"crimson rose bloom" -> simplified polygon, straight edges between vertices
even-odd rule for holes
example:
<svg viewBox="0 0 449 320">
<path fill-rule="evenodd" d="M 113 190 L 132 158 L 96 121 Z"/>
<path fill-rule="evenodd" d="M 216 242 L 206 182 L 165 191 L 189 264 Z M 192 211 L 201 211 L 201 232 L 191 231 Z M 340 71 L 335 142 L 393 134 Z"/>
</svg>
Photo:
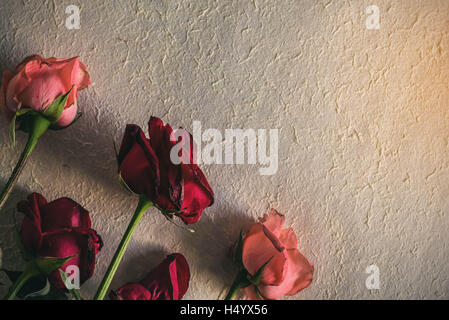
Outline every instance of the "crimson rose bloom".
<svg viewBox="0 0 449 320">
<path fill-rule="evenodd" d="M 76 255 L 65 264 L 61 269 L 66 270 L 67 266 L 72 265 L 78 266 L 80 271 L 80 283 L 82 284 L 92 276 L 95 268 L 95 259 L 103 244 L 100 236 L 91 227 L 91 221 L 88 212 L 77 203 L 69 198 L 61 198 L 49 203 L 43 196 L 37 193 L 32 193 L 27 199 L 18 203 L 18 210 L 25 214 L 21 228 L 21 235 L 22 241 L 26 249 L 33 254 L 40 257 L 50 257 L 63 258 Z M 58 270 L 56 270 L 49 275 L 50 282 L 57 288 L 62 289 L 66 289 Z"/>
<path fill-rule="evenodd" d="M 146 278 L 139 283 L 133 283 L 127 284 L 122 287 L 116 292 L 111 292 L 111 298 L 115 300 L 181 300 L 185 294 L 189 287 L 190 273 L 189 267 L 187 261 L 183 255 L 179 253 L 170 255 L 160 264 L 148 274 Z"/>
<path fill-rule="evenodd" d="M 194 162 L 193 145 L 193 140 L 190 134 L 190 154 L 182 158 L 191 159 L 186 164 L 182 159 L 180 164 L 174 164 L 170 158 L 171 149 L 178 143 L 174 139 L 173 130 L 169 124 L 164 125 L 160 118 L 151 117 L 149 121 L 149 140 L 138 125 L 127 125 L 118 156 L 119 172 L 122 179 L 133 192 L 146 195 L 157 207 L 167 211 L 179 211 L 174 214 L 178 216 L 187 224 L 192 224 L 199 220 L 204 209 L 212 205 L 214 200 L 214 193 L 202 171 Z"/>
</svg>

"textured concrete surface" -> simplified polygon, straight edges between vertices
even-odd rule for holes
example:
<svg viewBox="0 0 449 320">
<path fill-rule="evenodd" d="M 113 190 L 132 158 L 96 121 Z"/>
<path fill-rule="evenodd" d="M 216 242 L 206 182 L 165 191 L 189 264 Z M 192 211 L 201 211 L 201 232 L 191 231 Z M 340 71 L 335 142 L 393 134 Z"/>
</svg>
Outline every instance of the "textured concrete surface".
<svg viewBox="0 0 449 320">
<path fill-rule="evenodd" d="M 104 238 L 105 246 L 99 257 L 96 274 L 81 290 L 87 298 L 93 294 L 128 222 L 137 200 L 122 190 L 115 178 L 116 169 L 112 141 L 120 141 L 126 122 L 145 126 L 149 115 L 158 116 L 174 125 L 191 129 L 193 120 L 200 120 L 205 128 L 280 128 L 279 169 L 274 176 L 259 176 L 257 166 L 206 165 L 203 169 L 216 193 L 216 204 L 207 210 L 193 235 L 170 224 L 154 210 L 149 211 L 135 235 L 112 287 L 139 279 L 167 253 L 177 251 L 184 253 L 190 263 L 193 277 L 186 299 L 215 299 L 223 296 L 235 272 L 226 255 L 227 249 L 238 236 L 239 230 L 272 207 L 286 215 L 287 221 L 297 232 L 301 251 L 315 264 L 315 282 L 293 299 L 312 299 L 449 298 L 449 215 L 449 112 L 449 2 L 444 0 L 359 1 L 246 1 L 23 1 L 0 2 L 0 70 L 11 69 L 25 56 L 36 53 L 46 56 L 67 57 L 79 55 L 88 66 L 94 84 L 80 94 L 79 104 L 85 116 L 69 130 L 48 133 L 41 140 L 14 193 L 0 217 L 0 239 L 2 266 L 11 269 L 22 267 L 14 241 L 13 225 L 16 203 L 32 191 L 42 192 L 49 200 L 68 195 L 83 204 L 92 214 L 94 226 Z M 0 180 L 2 186 L 18 158 L 18 151 L 11 150 L 7 127 L 3 122 L 0 132 L 1 173 Z M 65 8 L 72 3 L 81 8 L 81 30 L 67 30 Z M 365 8 L 373 3 L 380 8 L 380 30 L 367 30 Z M 367 290 L 365 268 L 372 264 L 380 267 L 380 290 Z M 24 146 L 25 136 L 18 133 L 18 146 Z"/>
</svg>

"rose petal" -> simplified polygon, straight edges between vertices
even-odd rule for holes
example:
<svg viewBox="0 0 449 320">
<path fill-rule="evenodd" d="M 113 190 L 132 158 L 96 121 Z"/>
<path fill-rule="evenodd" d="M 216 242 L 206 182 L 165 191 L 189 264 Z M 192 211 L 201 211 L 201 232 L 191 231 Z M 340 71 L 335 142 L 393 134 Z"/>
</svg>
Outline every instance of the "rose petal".
<svg viewBox="0 0 449 320">
<path fill-rule="evenodd" d="M 179 254 L 170 255 L 148 274 L 146 278 L 140 282 L 141 284 L 150 291 L 153 300 L 177 300 L 182 299 L 188 289 L 190 277 L 190 270 L 187 261 L 183 255 Z"/>
<path fill-rule="evenodd" d="M 195 164 L 186 165 L 182 164 L 182 174 L 184 183 L 183 188 L 184 193 L 183 197 L 182 206 L 183 213 L 177 215 L 187 224 L 196 223 L 200 218 L 203 210 L 213 204 L 214 200 L 214 193 L 201 169 Z"/>
<path fill-rule="evenodd" d="M 246 287 L 243 289 L 245 294 L 249 300 L 260 300 L 260 299 L 257 295 L 255 290 L 256 290 L 255 286 L 253 285 L 249 285 L 251 286 Z"/>
<path fill-rule="evenodd" d="M 55 123 L 57 127 L 63 128 L 69 126 L 75 119 L 77 115 L 77 103 L 75 100 L 75 103 L 69 107 L 64 110 L 60 118 Z"/>
<path fill-rule="evenodd" d="M 149 143 L 148 139 L 144 136 L 143 132 L 138 126 L 128 125 L 125 133 L 119 155 L 120 169 L 121 176 L 127 185 L 137 194 L 145 194 L 152 200 L 157 197 L 160 182 L 159 169 L 159 162 L 152 148 Z"/>
<path fill-rule="evenodd" d="M 313 279 L 313 275 L 314 269 L 313 264 L 297 250 L 292 248 L 291 250 L 287 250 L 290 265 L 292 264 L 296 267 L 294 267 L 292 272 L 296 272 L 297 277 L 291 289 L 287 294 L 291 296 L 296 294 L 300 291 L 309 286 Z"/>
<path fill-rule="evenodd" d="M 259 220 L 262 223 L 277 237 L 279 237 L 283 226 L 285 222 L 285 218 L 284 216 L 273 209 L 271 209 L 269 213 L 270 214 L 265 214 L 263 218 Z"/>
<path fill-rule="evenodd" d="M 14 112 L 13 112 L 7 107 L 6 100 L 6 93 L 8 85 L 11 80 L 13 76 L 13 74 L 8 71 L 4 71 L 2 77 L 2 81 L 0 91 L 0 110 L 8 122 L 10 122 L 14 116 Z"/>
<path fill-rule="evenodd" d="M 136 283 L 129 283 L 131 284 L 127 284 L 122 287 L 116 292 L 111 295 L 112 300 L 152 300 L 151 293 L 144 287 L 140 284 Z"/>
<path fill-rule="evenodd" d="M 52 257 L 65 258 L 71 256 L 75 256 L 62 266 L 61 269 L 65 271 L 68 265 L 78 265 L 80 272 L 80 283 L 81 285 L 90 278 L 93 274 L 95 266 L 95 261 L 96 253 L 101 249 L 102 245 L 101 239 L 95 231 L 91 229 L 86 229 L 76 228 L 78 229 L 67 230 L 51 233 L 47 233 L 43 239 L 41 248 L 39 250 L 39 255 L 42 257 Z M 49 277 L 50 282 L 57 288 L 61 289 L 65 289 L 65 286 L 61 278 L 58 270 L 54 270 Z"/>
<path fill-rule="evenodd" d="M 17 207 L 19 211 L 25 214 L 21 227 L 21 233 L 22 241 L 25 247 L 35 254 L 41 245 L 42 239 L 42 234 L 41 221 L 40 208 L 46 205 L 47 203 L 46 199 L 41 195 L 37 193 L 32 193 L 27 199 L 18 203 Z"/>
<path fill-rule="evenodd" d="M 25 67 L 28 62 L 35 60 L 40 64 L 44 59 L 39 55 L 30 55 L 22 60 L 17 66 L 14 72 L 16 74 L 21 72 Z"/>
<path fill-rule="evenodd" d="M 69 65 L 73 64 L 75 66 L 70 73 L 71 84 L 76 86 L 80 90 L 86 88 L 91 84 L 90 77 L 88 71 L 87 66 L 79 60 L 79 57 L 65 58 L 60 59 L 52 57 L 53 58 L 43 59 L 43 63 L 47 63 L 51 68 L 60 69 L 65 69 Z"/>
<path fill-rule="evenodd" d="M 65 89 L 64 93 L 65 93 L 72 89 L 69 95 L 66 103 L 66 107 L 73 105 L 76 101 L 79 87 L 78 86 L 80 80 L 78 78 L 80 70 L 80 62 L 78 57 L 73 58 L 65 59 L 56 59 L 54 60 L 48 59 L 43 63 L 47 63 L 52 70 L 58 70 L 58 75 L 60 79 L 61 79 Z M 48 61 L 54 61 L 52 63 Z"/>
<path fill-rule="evenodd" d="M 172 286 L 174 289 L 176 286 L 176 295 L 175 293 L 175 289 L 173 291 L 173 300 L 181 300 L 187 291 L 189 286 L 190 275 L 190 271 L 188 263 L 186 259 L 181 253 L 176 253 L 169 256 L 169 259 L 173 259 L 170 265 L 170 273 L 172 281 Z M 176 278 L 174 277 L 176 272 Z"/>
<path fill-rule="evenodd" d="M 182 177 L 181 166 L 173 164 L 170 158 L 171 149 L 175 143 L 171 139 L 173 131 L 169 124 L 163 125 L 162 121 L 159 118 L 151 117 L 149 123 L 149 141 L 157 156 L 159 161 L 160 183 L 159 193 L 158 198 L 154 200 L 158 207 L 167 210 L 178 210 L 181 208 L 182 194 Z"/>
<path fill-rule="evenodd" d="M 279 238 L 280 242 L 284 245 L 286 249 L 296 249 L 297 247 L 297 238 L 294 232 L 291 228 L 287 228 L 282 230 Z"/>
<path fill-rule="evenodd" d="M 87 246 L 87 239 L 79 236 L 76 232 L 70 231 L 55 232 L 57 233 L 47 234 L 43 239 L 42 244 L 39 250 L 39 256 L 44 257 L 48 257 L 65 258 L 71 256 L 75 256 L 61 267 L 64 272 L 68 265 L 77 265 L 80 269 L 80 282 L 84 282 L 86 279 L 86 269 L 90 269 L 80 265 L 81 258 L 85 252 L 81 252 L 83 247 Z M 64 289 L 65 286 L 60 276 L 59 271 L 52 273 L 49 277 L 50 282 L 58 289 Z"/>
<path fill-rule="evenodd" d="M 262 285 L 258 287 L 262 296 L 268 299 L 278 299 L 285 295 L 294 295 L 308 286 L 309 286 L 313 278 L 313 265 L 296 249 L 286 250 L 288 268 L 286 272 L 285 279 L 279 286 L 268 286 Z"/>
<path fill-rule="evenodd" d="M 123 160 L 137 141 L 137 139 L 144 140 L 142 141 L 147 140 L 142 130 L 139 126 L 130 124 L 128 124 L 125 129 L 120 148 L 118 155 L 118 157 L 119 167 Z"/>
<path fill-rule="evenodd" d="M 13 80 L 17 79 L 15 83 L 10 85 L 8 88 L 7 96 L 21 101 L 24 106 L 27 106 L 37 111 L 43 111 L 57 98 L 68 91 L 70 87 L 67 89 L 64 85 L 64 79 L 62 79 L 56 70 L 50 68 L 45 64 L 40 65 L 35 61 L 30 61 L 25 67 L 21 74 L 16 75 Z"/>
<path fill-rule="evenodd" d="M 259 223 L 252 226 L 249 233 L 245 237 L 243 243 L 242 261 L 245 268 L 252 276 L 268 261 L 271 260 L 266 266 L 262 276 L 262 283 L 269 285 L 278 285 L 284 280 L 284 269 L 286 262 L 286 258 L 283 250 L 278 250 L 270 239 L 264 233 L 262 224 Z"/>
<path fill-rule="evenodd" d="M 90 75 L 89 75 L 87 66 L 82 62 L 80 60 L 80 67 L 78 71 L 78 73 L 76 77 L 76 85 L 78 86 L 78 90 L 82 90 L 86 88 L 91 85 Z"/>
<path fill-rule="evenodd" d="M 47 204 L 47 205 L 41 207 L 42 232 L 51 232 L 66 228 L 91 228 L 91 221 L 89 216 L 89 212 L 76 202 L 69 198 L 61 198 Z"/>
<path fill-rule="evenodd" d="M 165 129 L 162 120 L 156 117 L 151 116 L 148 124 L 150 141 L 151 146 L 156 150 L 157 150 L 162 142 L 162 139 L 164 135 L 164 131 Z"/>
<path fill-rule="evenodd" d="M 21 73 L 19 74 L 15 74 L 10 80 L 6 89 L 5 96 L 5 101 L 7 109 L 13 114 L 17 113 L 20 103 L 18 95 L 22 93 L 22 92 L 28 85 L 30 81 Z"/>
</svg>

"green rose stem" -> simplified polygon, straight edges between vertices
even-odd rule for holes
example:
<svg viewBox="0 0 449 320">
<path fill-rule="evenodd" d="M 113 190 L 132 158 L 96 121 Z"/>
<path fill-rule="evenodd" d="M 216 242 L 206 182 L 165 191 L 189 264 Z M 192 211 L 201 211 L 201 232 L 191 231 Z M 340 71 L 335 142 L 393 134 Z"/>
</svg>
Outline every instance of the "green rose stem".
<svg viewBox="0 0 449 320">
<path fill-rule="evenodd" d="M 103 300 L 108 291 L 110 285 L 112 280 L 123 257 L 127 247 L 131 239 L 132 235 L 139 223 L 145 211 L 154 204 L 144 195 L 141 195 L 136 209 L 134 214 L 126 230 L 110 264 L 106 273 L 100 285 L 94 298 L 94 300 Z"/>
<path fill-rule="evenodd" d="M 51 122 L 44 117 L 37 114 L 33 119 L 31 131 L 29 135 L 27 143 L 21 155 L 17 164 L 14 169 L 12 174 L 9 179 L 1 194 L 0 199 L 0 209 L 3 207 L 11 192 L 13 187 L 17 181 L 30 155 L 34 149 L 37 143 L 39 138 L 45 133 L 51 124 Z"/>
<path fill-rule="evenodd" d="M 23 271 L 10 289 L 5 299 L 10 300 L 15 299 L 16 295 L 29 279 L 41 274 L 48 276 L 54 270 L 61 267 L 66 263 L 72 259 L 75 255 L 63 258 L 51 257 L 42 257 L 38 258 L 28 261 L 24 271 Z"/>
<path fill-rule="evenodd" d="M 27 271 L 22 272 L 18 279 L 15 281 L 8 294 L 5 299 L 10 300 L 14 300 L 17 294 L 23 286 L 31 277 L 35 276 L 35 274 L 26 270 Z"/>
<path fill-rule="evenodd" d="M 245 269 L 241 270 L 232 284 L 230 289 L 224 300 L 232 300 L 238 291 L 240 289 L 245 287 L 249 285 L 248 280 L 248 273 Z"/>
</svg>

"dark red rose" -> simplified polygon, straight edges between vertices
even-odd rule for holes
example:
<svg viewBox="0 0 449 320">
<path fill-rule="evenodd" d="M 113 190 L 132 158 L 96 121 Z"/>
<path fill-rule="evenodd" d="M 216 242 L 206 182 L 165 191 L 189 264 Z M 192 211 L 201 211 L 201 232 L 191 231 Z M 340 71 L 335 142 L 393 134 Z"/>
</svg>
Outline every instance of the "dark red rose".
<svg viewBox="0 0 449 320">
<path fill-rule="evenodd" d="M 164 124 L 159 118 L 151 117 L 149 121 L 149 140 L 145 135 L 140 127 L 136 125 L 127 125 L 118 156 L 119 172 L 122 179 L 133 192 L 146 195 L 156 206 L 166 211 L 180 211 L 174 214 L 178 216 L 187 224 L 192 224 L 199 220 L 204 209 L 212 205 L 214 200 L 214 193 L 202 171 L 194 161 L 193 144 L 193 138 L 189 133 L 190 145 L 189 154 L 183 157 L 189 161 L 181 161 L 178 165 L 171 162 L 170 153 L 177 142 L 174 138 L 173 130 L 169 124 Z"/>
<path fill-rule="evenodd" d="M 61 270 L 66 270 L 67 266 L 72 265 L 78 266 L 80 273 L 80 285 L 92 276 L 95 268 L 95 259 L 103 244 L 100 236 L 91 227 L 91 221 L 88 212 L 77 203 L 69 198 L 61 198 L 49 203 L 43 196 L 37 193 L 32 193 L 27 199 L 18 203 L 18 210 L 25 214 L 21 228 L 21 235 L 22 241 L 26 249 L 33 254 L 39 257 L 52 257 L 63 258 L 76 255 L 63 266 Z M 65 286 L 61 278 L 58 269 L 49 276 L 50 281 L 56 288 L 65 289 Z"/>
<path fill-rule="evenodd" d="M 179 253 L 170 255 L 160 264 L 148 274 L 146 278 L 139 283 L 130 283 L 125 285 L 115 292 L 111 292 L 111 298 L 115 300 L 181 300 L 185 294 L 189 287 L 190 273 L 189 267 L 187 261 L 183 255 Z"/>
</svg>

